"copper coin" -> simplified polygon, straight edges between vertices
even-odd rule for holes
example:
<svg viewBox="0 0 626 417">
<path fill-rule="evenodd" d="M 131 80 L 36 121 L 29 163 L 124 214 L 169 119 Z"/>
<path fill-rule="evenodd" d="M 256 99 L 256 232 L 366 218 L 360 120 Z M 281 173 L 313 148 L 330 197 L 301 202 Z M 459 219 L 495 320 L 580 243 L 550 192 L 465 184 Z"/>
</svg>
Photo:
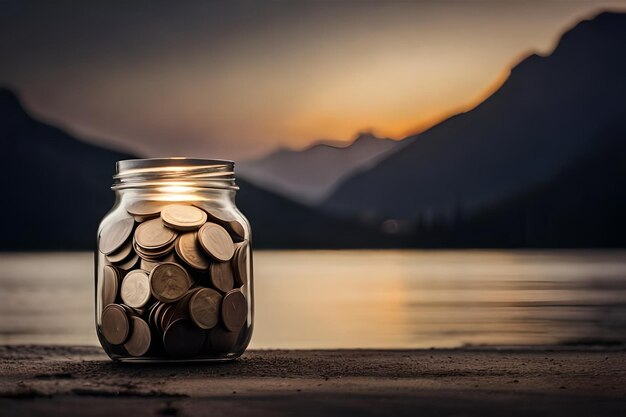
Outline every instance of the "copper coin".
<svg viewBox="0 0 626 417">
<path fill-rule="evenodd" d="M 117 297 L 117 293 L 119 284 L 119 274 L 116 268 L 109 265 L 105 265 L 103 269 L 102 282 L 102 305 L 106 306 L 114 303 Z"/>
<path fill-rule="evenodd" d="M 200 329 L 188 319 L 182 319 L 176 320 L 169 324 L 163 335 L 163 344 L 166 351 L 169 355 L 176 357 L 192 357 L 198 355 L 203 347 L 206 335 L 204 330 Z"/>
<path fill-rule="evenodd" d="M 160 248 L 152 249 L 146 249 L 139 246 L 136 241 L 133 244 L 133 246 L 138 255 L 144 259 L 152 260 L 163 257 L 170 253 L 174 249 L 175 241 L 171 242 L 171 243 Z"/>
<path fill-rule="evenodd" d="M 168 304 L 163 303 L 159 302 L 161 303 L 156 307 L 153 315 L 152 316 L 152 320 L 150 324 L 156 329 L 156 330 L 161 331 L 160 326 L 161 315 L 162 311 L 166 308 Z"/>
<path fill-rule="evenodd" d="M 233 332 L 229 331 L 220 325 L 215 327 L 208 332 L 207 338 L 209 339 L 207 344 L 212 352 L 217 353 L 233 353 L 235 347 L 239 338 L 240 331 Z"/>
<path fill-rule="evenodd" d="M 119 263 L 129 259 L 133 251 L 133 244 L 132 239 L 128 239 L 120 248 L 111 254 L 106 256 L 107 260 L 112 263 Z"/>
<path fill-rule="evenodd" d="M 131 319 L 132 325 L 132 332 L 124 346 L 128 354 L 135 357 L 143 356 L 149 349 L 151 342 L 151 335 L 150 328 L 146 322 L 137 316 L 133 316 Z"/>
<path fill-rule="evenodd" d="M 102 313 L 102 333 L 107 342 L 113 345 L 118 345 L 124 343 L 128 336 L 129 332 L 129 323 L 126 311 L 123 307 L 117 304 L 110 304 L 105 307 Z"/>
<path fill-rule="evenodd" d="M 202 288 L 194 293 L 189 302 L 189 314 L 194 323 L 199 327 L 203 329 L 210 329 L 214 327 L 218 324 L 219 320 L 222 297 L 217 291 L 207 288 Z"/>
<path fill-rule="evenodd" d="M 122 299 L 127 306 L 134 308 L 140 308 L 146 305 L 150 298 L 151 293 L 150 284 L 149 272 L 138 269 L 129 272 L 123 279 L 120 292 Z"/>
<path fill-rule="evenodd" d="M 193 205 L 200 208 L 205 211 L 212 220 L 222 223 L 227 223 L 237 219 L 232 210 L 221 207 L 210 201 L 200 201 L 196 202 L 193 202 Z"/>
<path fill-rule="evenodd" d="M 150 271 L 160 263 L 177 263 L 173 252 L 166 255 L 167 256 L 156 258 L 141 258 L 140 263 L 140 269 L 147 270 L 145 271 Z"/>
<path fill-rule="evenodd" d="M 175 263 L 161 263 L 152 270 L 149 275 L 152 294 L 160 301 L 167 302 L 171 302 L 176 301 L 183 297 L 192 284 L 191 280 L 185 269 Z"/>
<path fill-rule="evenodd" d="M 173 314 L 175 309 L 175 305 L 171 303 L 165 306 L 162 310 L 158 320 L 157 324 L 161 331 L 164 331 L 167 327 Z"/>
<path fill-rule="evenodd" d="M 205 223 L 198 232 L 198 239 L 203 249 L 213 258 L 218 261 L 227 261 L 232 258 L 234 251 L 234 245 L 232 239 L 226 230 L 222 227 L 214 223 Z"/>
<path fill-rule="evenodd" d="M 138 215 L 133 216 L 133 217 L 137 223 L 141 223 L 151 219 L 157 218 L 159 215 L 157 214 L 155 215 L 137 216 Z"/>
<path fill-rule="evenodd" d="M 193 268 L 199 270 L 205 270 L 209 267 L 210 263 L 205 254 L 197 239 L 197 236 L 195 232 L 191 232 L 180 235 L 177 240 L 175 248 L 178 255 L 183 261 Z"/>
<path fill-rule="evenodd" d="M 235 241 L 242 241 L 246 239 L 246 233 L 244 225 L 238 220 L 234 220 L 227 223 L 226 227 Z"/>
<path fill-rule="evenodd" d="M 246 239 L 245 227 L 233 210 L 223 207 L 221 207 L 212 202 L 206 201 L 202 201 L 200 202 L 193 202 L 194 205 L 204 210 L 212 221 L 216 222 L 226 228 L 227 230 L 235 240 L 240 241 Z"/>
<path fill-rule="evenodd" d="M 234 285 L 234 272 L 231 263 L 227 262 L 216 262 L 211 264 L 209 269 L 211 285 L 215 288 L 225 293 L 233 289 Z"/>
<path fill-rule="evenodd" d="M 127 208 L 128 213 L 134 216 L 157 216 L 166 203 L 162 202 L 151 201 L 143 200 L 139 200 L 141 201 L 136 201 L 129 205 Z"/>
<path fill-rule="evenodd" d="M 165 226 L 159 217 L 155 219 L 146 221 L 140 224 L 137 228 L 134 235 L 136 244 L 142 249 L 151 250 L 161 249 L 169 245 L 174 242 L 177 236 L 177 232 Z"/>
<path fill-rule="evenodd" d="M 238 244 L 233 257 L 232 264 L 235 273 L 235 277 L 239 286 L 243 285 L 247 282 L 248 278 L 248 254 L 249 246 L 247 241 Z"/>
<path fill-rule="evenodd" d="M 164 224 L 171 228 L 181 231 L 187 231 L 196 230 L 206 222 L 207 218 L 207 213 L 195 207 L 188 205 L 173 204 L 164 207 L 161 212 L 161 218 Z"/>
<path fill-rule="evenodd" d="M 224 325 L 228 330 L 233 331 L 239 330 L 246 323 L 248 312 L 248 304 L 246 298 L 240 290 L 236 289 L 228 292 L 224 297 L 222 301 L 221 314 Z"/>
<path fill-rule="evenodd" d="M 134 225 L 134 218 L 128 217 L 106 225 L 101 231 L 99 236 L 98 245 L 99 249 L 103 254 L 108 255 L 114 252 L 124 244 L 132 232 Z"/>
<path fill-rule="evenodd" d="M 141 258 L 140 263 L 140 268 L 143 270 L 150 271 L 155 267 L 157 266 L 159 262 L 157 261 L 147 260 L 143 258 Z"/>
<path fill-rule="evenodd" d="M 189 306 L 190 300 L 195 293 L 202 288 L 194 288 L 189 290 L 185 296 L 178 301 L 174 303 L 174 307 L 169 315 L 168 313 L 164 323 L 164 329 L 173 321 L 182 318 L 189 318 Z"/>
<path fill-rule="evenodd" d="M 130 258 L 122 263 L 120 263 L 116 265 L 119 269 L 127 271 L 133 268 L 137 263 L 139 259 L 138 255 L 134 254 L 130 257 Z"/>
</svg>

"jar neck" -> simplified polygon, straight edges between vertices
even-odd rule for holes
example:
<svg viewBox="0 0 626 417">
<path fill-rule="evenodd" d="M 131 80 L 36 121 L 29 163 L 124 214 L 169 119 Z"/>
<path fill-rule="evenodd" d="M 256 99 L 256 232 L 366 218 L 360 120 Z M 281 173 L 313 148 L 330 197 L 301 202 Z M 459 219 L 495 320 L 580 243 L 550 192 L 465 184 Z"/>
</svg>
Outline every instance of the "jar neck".
<svg viewBox="0 0 626 417">
<path fill-rule="evenodd" d="M 219 193 L 221 191 L 226 195 L 233 194 L 238 188 L 235 182 L 234 167 L 234 162 L 223 160 L 215 160 L 180 158 L 156 158 L 152 159 L 139 159 L 118 161 L 116 165 L 116 173 L 113 177 L 112 189 L 117 192 L 132 191 L 136 193 L 142 192 L 156 194 L 160 193 L 173 195 L 190 194 L 201 191 L 214 190 Z"/>
<path fill-rule="evenodd" d="M 114 189 L 116 200 L 118 204 L 130 204 L 135 201 L 150 201 L 172 203 L 178 202 L 182 203 L 209 202 L 214 205 L 224 208 L 235 207 L 235 200 L 236 190 L 227 189 L 205 188 L 190 188 L 175 186 L 163 186 L 165 187 Z"/>
</svg>

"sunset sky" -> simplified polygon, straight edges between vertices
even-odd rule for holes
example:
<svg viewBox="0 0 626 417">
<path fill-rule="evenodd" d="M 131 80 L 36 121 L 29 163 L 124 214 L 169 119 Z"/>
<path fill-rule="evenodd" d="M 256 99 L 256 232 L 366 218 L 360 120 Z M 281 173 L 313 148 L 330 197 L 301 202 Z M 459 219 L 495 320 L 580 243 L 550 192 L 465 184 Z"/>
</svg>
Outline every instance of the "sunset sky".
<svg viewBox="0 0 626 417">
<path fill-rule="evenodd" d="M 531 50 L 549 54 L 560 34 L 575 23 L 604 9 L 626 10 L 626 1 L 549 1 L 440 2 L 350 1 L 225 3 L 153 1 L 113 2 L 37 2 L 0 0 L 0 84 L 15 89 L 32 112 L 89 140 L 151 156 L 179 155 L 235 159 L 254 157 L 280 146 L 299 148 L 319 139 L 348 139 L 363 128 L 396 138 L 421 130 L 452 113 L 469 108 L 496 88 L 505 78 L 511 66 Z"/>
</svg>

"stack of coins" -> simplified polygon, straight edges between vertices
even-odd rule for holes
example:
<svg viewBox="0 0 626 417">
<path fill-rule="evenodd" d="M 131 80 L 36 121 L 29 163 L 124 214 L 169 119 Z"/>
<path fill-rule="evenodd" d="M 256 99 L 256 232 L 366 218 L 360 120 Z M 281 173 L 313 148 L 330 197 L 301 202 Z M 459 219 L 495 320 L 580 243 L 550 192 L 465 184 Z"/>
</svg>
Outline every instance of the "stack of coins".
<svg viewBox="0 0 626 417">
<path fill-rule="evenodd" d="M 137 201 L 127 207 L 128 216 L 108 224 L 100 231 L 98 247 L 106 260 L 101 273 L 100 304 L 102 308 L 100 333 L 113 352 L 119 355 L 136 357 L 165 355 L 178 358 L 211 357 L 232 353 L 243 340 L 248 326 L 249 302 L 246 297 L 246 290 L 250 247 L 244 224 L 233 214 L 205 202 L 189 204 Z"/>
</svg>

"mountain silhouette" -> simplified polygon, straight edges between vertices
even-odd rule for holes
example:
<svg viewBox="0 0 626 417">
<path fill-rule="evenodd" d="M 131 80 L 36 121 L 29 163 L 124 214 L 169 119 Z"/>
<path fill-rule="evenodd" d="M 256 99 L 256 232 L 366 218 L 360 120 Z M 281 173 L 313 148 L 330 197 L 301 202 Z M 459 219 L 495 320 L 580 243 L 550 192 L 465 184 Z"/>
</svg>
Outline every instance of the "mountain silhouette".
<svg viewBox="0 0 626 417">
<path fill-rule="evenodd" d="M 580 23 L 563 35 L 553 53 L 546 57 L 531 55 L 514 67 L 505 83 L 491 96 L 471 111 L 454 116 L 418 135 L 404 148 L 379 162 L 375 167 L 347 178 L 324 203 L 325 210 L 346 215 L 366 215 L 381 218 L 417 219 L 447 217 L 461 213 L 467 215 L 527 192 L 551 181 L 565 169 L 609 139 L 602 132 L 625 119 L 626 101 L 626 14 L 602 13 L 594 18 Z"/>
<path fill-rule="evenodd" d="M 370 132 L 360 132 L 352 143 L 346 146 L 340 146 L 334 143 L 319 143 L 302 150 L 280 149 L 262 158 L 249 161 L 244 161 L 239 164 L 239 171 L 241 176 L 254 183 L 281 193 L 294 199 L 311 204 L 316 204 L 322 201 L 332 190 L 334 186 L 349 175 L 359 170 L 367 169 L 386 156 L 400 148 L 402 144 L 397 141 L 385 138 L 379 138 Z"/>
<path fill-rule="evenodd" d="M 7 89 L 0 89 L 0 143 L 3 149 L 0 175 L 3 179 L 3 206 L 0 221 L 0 250 L 68 250 L 79 249 L 92 250 L 95 246 L 96 230 L 101 219 L 114 204 L 114 194 L 110 189 L 116 161 L 136 157 L 129 154 L 113 151 L 78 140 L 62 130 L 36 120 L 25 111 L 15 94 Z M 252 223 L 255 247 L 317 248 L 378 246 L 392 240 L 375 231 L 349 221 L 336 219 L 314 209 L 258 187 L 243 180 L 237 180 L 241 189 L 237 194 L 237 205 Z"/>
<path fill-rule="evenodd" d="M 59 129 L 33 119 L 23 108 L 15 94 L 6 89 L 0 89 L 0 142 L 3 158 L 0 175 L 3 179 L 4 202 L 0 222 L 0 249 L 7 250 L 92 248 L 95 243 L 95 234 L 99 221 L 113 204 L 114 196 L 110 189 L 116 160 L 132 158 L 128 154 L 103 149 L 78 140 Z"/>
<path fill-rule="evenodd" d="M 589 247 L 626 247 L 626 156 L 626 118 L 606 128 L 596 138 L 598 145 L 574 162 L 566 167 L 554 178 L 514 197 L 502 201 L 497 204 L 479 211 L 467 217 L 462 216 L 451 219 L 442 218 L 426 224 L 418 224 L 410 238 L 409 246 L 426 247 L 487 247 L 543 247 L 566 248 Z"/>
</svg>

